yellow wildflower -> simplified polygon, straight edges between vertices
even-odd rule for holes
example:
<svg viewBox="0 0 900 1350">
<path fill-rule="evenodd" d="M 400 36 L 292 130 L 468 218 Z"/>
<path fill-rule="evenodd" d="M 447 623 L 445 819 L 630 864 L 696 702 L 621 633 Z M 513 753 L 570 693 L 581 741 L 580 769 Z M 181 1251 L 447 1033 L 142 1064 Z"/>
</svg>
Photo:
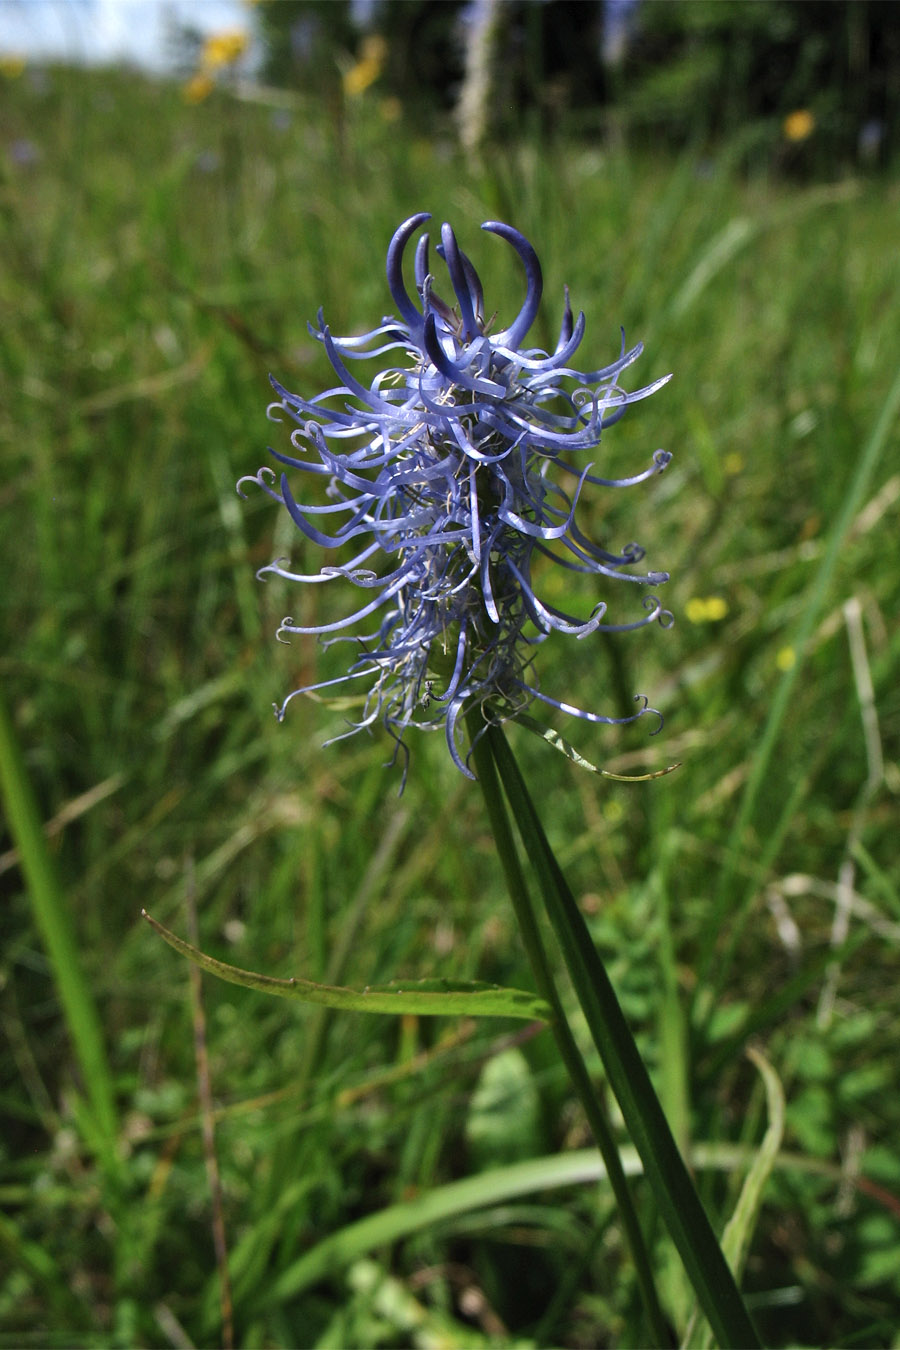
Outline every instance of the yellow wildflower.
<svg viewBox="0 0 900 1350">
<path fill-rule="evenodd" d="M 246 50 L 248 43 L 247 33 L 242 30 L 231 30 L 209 36 L 202 49 L 201 62 L 202 68 L 208 71 L 214 71 L 235 63 Z"/>
<path fill-rule="evenodd" d="M 798 109 L 786 116 L 783 122 L 782 128 L 785 139 L 791 142 L 797 143 L 807 140 L 815 128 L 815 119 L 812 113 L 807 109 Z"/>
<path fill-rule="evenodd" d="M 711 597 L 694 597 L 687 602 L 685 609 L 686 616 L 690 622 L 695 624 L 720 621 L 728 614 L 728 605 L 725 599 L 719 596 Z"/>
<path fill-rule="evenodd" d="M 355 65 L 346 71 L 343 78 L 344 93 L 350 98 L 359 96 L 379 78 L 384 68 L 388 49 L 386 40 L 380 35 L 373 34 L 365 37 L 361 45 L 359 58 Z"/>
</svg>

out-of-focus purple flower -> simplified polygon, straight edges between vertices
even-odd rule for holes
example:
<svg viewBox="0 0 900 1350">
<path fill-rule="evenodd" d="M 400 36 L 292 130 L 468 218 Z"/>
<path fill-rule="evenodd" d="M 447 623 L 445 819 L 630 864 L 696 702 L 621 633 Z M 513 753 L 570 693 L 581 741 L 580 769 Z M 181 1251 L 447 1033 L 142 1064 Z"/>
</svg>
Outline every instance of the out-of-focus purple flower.
<svg viewBox="0 0 900 1350">
<path fill-rule="evenodd" d="M 879 118 L 873 118 L 866 121 L 860 129 L 858 136 L 858 151 L 860 159 L 867 163 L 874 163 L 879 157 L 885 138 L 885 125 Z"/>
<path fill-rule="evenodd" d="M 625 57 L 636 26 L 637 15 L 640 5 L 640 0 L 603 0 L 602 18 L 602 58 L 605 65 L 610 66 L 620 65 Z"/>
<path fill-rule="evenodd" d="M 9 155 L 12 162 L 21 167 L 30 167 L 38 163 L 41 158 L 41 151 L 34 142 L 26 138 L 18 138 L 9 143 Z"/>
<path fill-rule="evenodd" d="M 320 35 L 321 25 L 317 16 L 308 14 L 300 17 L 292 24 L 289 35 L 291 52 L 295 61 L 305 63 L 311 58 Z"/>
<path fill-rule="evenodd" d="M 605 623 L 606 602 L 600 599 L 587 618 L 569 614 L 538 594 L 536 576 L 543 564 L 648 588 L 665 583 L 667 573 L 637 570 L 644 551 L 635 543 L 613 553 L 590 540 L 575 523 L 576 508 L 584 486 L 621 487 L 640 483 L 666 468 L 671 455 L 658 450 L 643 471 L 619 480 L 592 473 L 601 430 L 620 420 L 628 405 L 651 395 L 669 376 L 628 394 L 617 381 L 643 350 L 639 343 L 606 367 L 583 374 L 570 364 L 586 330 L 583 312 L 574 320 L 567 292 L 558 343 L 552 353 L 522 347 L 542 298 L 542 274 L 534 248 L 516 229 L 490 220 L 482 228 L 509 242 L 526 272 L 526 300 L 512 324 L 494 333 L 486 315 L 481 280 L 446 223 L 438 247 L 457 302 L 453 308 L 438 295 L 429 265 L 429 236 L 421 233 L 415 252 L 416 302 L 408 291 L 402 272 L 403 252 L 429 216 L 420 212 L 402 223 L 387 251 L 387 279 L 398 313 L 362 337 L 334 339 L 321 312 L 311 332 L 324 346 L 338 384 L 310 399 L 290 393 L 272 379 L 279 400 L 268 409 L 273 420 L 292 419 L 294 455 L 270 451 L 281 465 L 324 481 L 324 500 L 299 501 L 287 475 L 266 466 L 237 485 L 254 482 L 285 507 L 305 538 L 335 558 L 312 574 L 296 574 L 278 559 L 260 572 L 307 584 L 350 582 L 360 595 L 352 613 L 331 623 L 305 626 L 285 617 L 277 635 L 316 633 L 328 642 L 350 642 L 352 650 L 348 674 L 294 691 L 277 711 L 280 719 L 295 695 L 362 681 L 361 715 L 344 735 L 381 722 L 407 757 L 404 738 L 408 728 L 443 729 L 455 764 L 468 774 L 457 731 L 461 715 L 479 707 L 486 722 L 512 719 L 535 698 L 589 722 L 629 722 L 651 711 L 644 696 L 632 717 L 614 718 L 576 708 L 539 689 L 532 665 L 536 647 L 554 633 L 582 639 L 597 631 L 622 631 L 672 619 L 652 593 L 644 596 L 642 617 L 626 623 Z M 382 367 L 368 384 L 350 371 L 353 363 L 396 352 L 403 362 Z"/>
</svg>

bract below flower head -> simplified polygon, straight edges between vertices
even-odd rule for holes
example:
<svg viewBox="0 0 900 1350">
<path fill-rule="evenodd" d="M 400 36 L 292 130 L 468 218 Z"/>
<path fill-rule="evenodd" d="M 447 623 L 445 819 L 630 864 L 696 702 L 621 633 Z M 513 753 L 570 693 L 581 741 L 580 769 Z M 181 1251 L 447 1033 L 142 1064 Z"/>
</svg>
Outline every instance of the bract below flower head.
<svg viewBox="0 0 900 1350">
<path fill-rule="evenodd" d="M 285 507 L 302 535 L 330 559 L 312 574 L 299 574 L 277 559 L 260 571 L 303 584 L 350 583 L 359 597 L 350 614 L 329 623 L 304 627 L 285 617 L 277 634 L 312 634 L 351 646 L 349 670 L 340 677 L 295 690 L 276 711 L 280 719 L 296 695 L 361 682 L 361 714 L 344 735 L 382 723 L 407 758 L 406 731 L 443 728 L 452 760 L 470 777 L 458 729 L 462 715 L 479 707 L 486 722 L 509 720 L 536 699 L 590 723 L 627 722 L 653 712 L 642 695 L 633 717 L 615 718 L 574 707 L 539 688 L 532 666 L 536 647 L 555 633 L 582 640 L 597 631 L 622 631 L 672 621 L 654 593 L 644 594 L 640 616 L 627 623 L 606 623 L 607 602 L 601 597 L 587 616 L 572 615 L 539 596 L 535 576 L 543 565 L 654 589 L 669 579 L 665 572 L 639 570 L 644 551 L 635 543 L 612 552 L 585 536 L 576 522 L 576 506 L 584 489 L 635 486 L 666 468 L 671 455 L 658 450 L 644 469 L 623 479 L 594 472 L 601 432 L 621 418 L 628 405 L 651 395 L 669 376 L 627 393 L 618 380 L 643 351 L 637 344 L 603 368 L 581 373 L 571 363 L 585 333 L 584 313 L 574 319 L 567 290 L 559 338 L 552 353 L 523 346 L 541 302 L 542 276 L 537 254 L 523 235 L 509 225 L 489 220 L 482 228 L 513 246 L 524 268 L 527 294 L 511 325 L 492 333 L 480 278 L 446 223 L 438 247 L 456 304 L 441 298 L 430 265 L 430 235 L 421 232 L 414 255 L 415 300 L 403 276 L 403 254 L 430 215 L 419 212 L 400 225 L 387 248 L 387 282 L 398 313 L 361 337 L 334 338 L 321 312 L 311 334 L 323 344 L 338 383 L 310 399 L 289 392 L 273 379 L 277 400 L 268 410 L 273 421 L 293 420 L 292 454 L 271 450 L 282 471 L 267 466 L 237 485 L 254 482 Z M 300 500 L 285 469 L 322 480 L 325 490 L 314 500 Z M 379 371 L 367 382 L 353 373 L 352 364 L 381 357 Z"/>
</svg>

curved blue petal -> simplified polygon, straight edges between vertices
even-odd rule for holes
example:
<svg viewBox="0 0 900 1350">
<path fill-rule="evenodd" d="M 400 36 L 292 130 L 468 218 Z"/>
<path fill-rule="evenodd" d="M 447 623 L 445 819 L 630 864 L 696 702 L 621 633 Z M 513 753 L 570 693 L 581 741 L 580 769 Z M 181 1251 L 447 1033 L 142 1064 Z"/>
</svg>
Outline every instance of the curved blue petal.
<svg viewBox="0 0 900 1350">
<path fill-rule="evenodd" d="M 490 221 L 483 224 L 481 228 L 505 239 L 515 248 L 525 267 L 527 287 L 525 301 L 514 323 L 507 329 L 496 335 L 495 342 L 516 349 L 535 319 L 542 295 L 543 285 L 542 271 L 535 251 L 527 239 L 516 229 L 500 222 Z"/>
<path fill-rule="evenodd" d="M 386 270 L 389 289 L 401 315 L 409 324 L 413 332 L 421 330 L 422 316 L 409 297 L 404 284 L 402 272 L 402 258 L 408 241 L 419 227 L 432 217 L 430 212 L 420 212 L 407 219 L 397 230 L 392 238 L 387 251 Z"/>
<path fill-rule="evenodd" d="M 454 291 L 459 303 L 464 337 L 468 342 L 475 337 L 478 331 L 473 304 L 473 300 L 454 233 L 450 225 L 444 222 L 441 230 L 444 261 L 447 265 Z"/>
</svg>

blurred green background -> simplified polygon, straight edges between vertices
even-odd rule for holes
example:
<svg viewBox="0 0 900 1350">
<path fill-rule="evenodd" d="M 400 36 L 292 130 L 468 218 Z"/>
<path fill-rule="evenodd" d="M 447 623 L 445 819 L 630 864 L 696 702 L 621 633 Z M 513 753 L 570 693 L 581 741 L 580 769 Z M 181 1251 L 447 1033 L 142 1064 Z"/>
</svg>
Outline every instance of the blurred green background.
<svg viewBox="0 0 900 1350">
<path fill-rule="evenodd" d="M 508 5 L 484 126 L 464 151 L 454 111 L 466 65 L 454 5 L 384 4 L 364 33 L 341 4 L 258 5 L 254 21 L 268 43 L 251 84 L 243 51 L 174 31 L 178 77 L 0 62 L 0 387 L 3 751 L 8 817 L 2 842 L 0 1342 L 7 1345 L 221 1345 L 274 1346 L 640 1345 L 640 1306 L 610 1199 L 602 1185 L 560 1185 L 555 1157 L 591 1143 L 546 1033 L 518 1023 L 327 1014 L 203 979 L 202 997 L 220 1196 L 198 1088 L 199 1005 L 185 964 L 139 920 L 141 907 L 222 959 L 250 969 L 355 986 L 430 975 L 530 984 L 476 789 L 454 770 L 441 737 L 415 736 L 405 795 L 381 735 L 321 748 L 343 719 L 320 703 L 297 699 L 280 727 L 269 711 L 292 687 L 339 671 L 340 651 L 273 640 L 285 613 L 310 623 L 345 612 L 347 595 L 254 580 L 255 569 L 279 554 L 314 572 L 320 561 L 267 498 L 238 499 L 233 483 L 267 461 L 269 373 L 306 395 L 330 384 L 328 362 L 305 328 L 321 304 L 335 333 L 363 332 L 390 310 L 383 253 L 396 224 L 418 209 L 452 222 L 502 320 L 522 301 L 518 264 L 478 227 L 489 217 L 514 223 L 538 248 L 547 286 L 534 342 L 554 344 L 566 283 L 587 317 L 584 365 L 602 366 L 618 352 L 619 326 L 646 346 L 634 383 L 674 371 L 672 382 L 603 436 L 603 473 L 639 472 L 659 446 L 676 456 L 666 475 L 630 492 L 585 495 L 582 527 L 617 544 L 640 540 L 650 567 L 669 569 L 673 629 L 541 649 L 541 687 L 585 707 L 616 713 L 641 691 L 667 716 L 664 730 L 563 727 L 590 759 L 625 774 L 683 765 L 651 784 L 599 781 L 515 728 L 510 735 L 684 1146 L 697 1152 L 701 1193 L 721 1230 L 766 1126 L 764 1092 L 743 1050 L 755 1045 L 776 1069 L 787 1097 L 786 1127 L 743 1280 L 766 1343 L 895 1346 L 900 1309 L 900 1100 L 897 1088 L 900 892 L 897 839 L 900 737 L 898 342 L 897 26 L 889 5 L 701 4 L 638 6 L 622 53 L 602 59 L 602 8 L 590 6 L 591 50 L 570 38 L 571 6 Z M 684 1332 L 691 1299 L 639 1184 L 672 1322 Z M 221 1242 L 227 1245 L 233 1312 L 222 1311 Z M 566 599 L 585 613 L 597 598 L 589 585 Z"/>
</svg>

